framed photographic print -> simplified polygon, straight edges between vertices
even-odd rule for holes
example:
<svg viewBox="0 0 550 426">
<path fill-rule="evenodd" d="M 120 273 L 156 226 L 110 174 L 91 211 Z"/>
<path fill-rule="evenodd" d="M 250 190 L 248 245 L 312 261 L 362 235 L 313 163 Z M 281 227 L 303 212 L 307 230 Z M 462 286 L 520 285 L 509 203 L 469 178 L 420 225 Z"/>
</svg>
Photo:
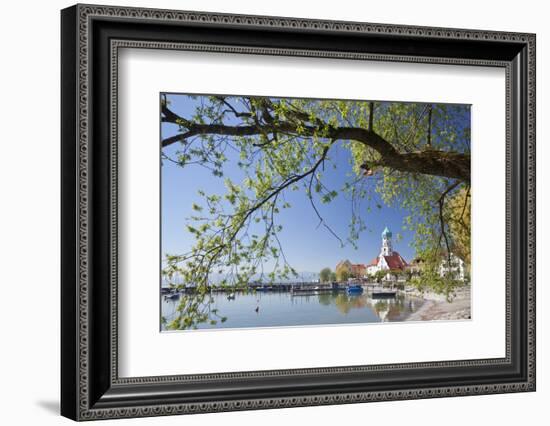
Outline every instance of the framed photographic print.
<svg viewBox="0 0 550 426">
<path fill-rule="evenodd" d="M 62 10 L 62 405 L 62 415 L 77 420 L 148 416 L 527 391 L 535 391 L 535 36 L 530 34 L 83 5 Z"/>
</svg>

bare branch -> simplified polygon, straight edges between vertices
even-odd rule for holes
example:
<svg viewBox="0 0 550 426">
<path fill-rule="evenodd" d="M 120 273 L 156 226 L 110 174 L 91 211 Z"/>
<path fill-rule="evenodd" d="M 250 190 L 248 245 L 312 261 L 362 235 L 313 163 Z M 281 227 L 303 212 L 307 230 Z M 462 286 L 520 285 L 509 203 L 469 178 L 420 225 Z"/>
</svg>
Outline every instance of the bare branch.
<svg viewBox="0 0 550 426">
<path fill-rule="evenodd" d="M 451 185 L 447 187 L 438 200 L 439 210 L 439 215 L 441 231 L 445 242 L 447 253 L 448 262 L 450 263 L 451 257 L 451 253 L 449 241 L 447 234 L 445 230 L 445 222 L 444 218 L 443 213 L 445 198 L 453 189 L 460 185 L 461 181 L 457 181 Z"/>
<path fill-rule="evenodd" d="M 251 117 L 252 115 L 251 113 L 247 112 L 240 112 L 235 109 L 223 96 L 215 96 L 215 100 L 216 99 L 226 105 L 235 116 L 236 117 L 240 118 L 241 117 Z"/>
<path fill-rule="evenodd" d="M 428 108 L 428 118 L 427 137 L 427 146 L 430 150 L 431 148 L 431 143 L 432 123 L 432 106 L 431 104 Z"/>
<path fill-rule="evenodd" d="M 369 102 L 369 120 L 368 129 L 369 131 L 373 131 L 373 127 L 374 109 L 374 102 Z"/>
</svg>

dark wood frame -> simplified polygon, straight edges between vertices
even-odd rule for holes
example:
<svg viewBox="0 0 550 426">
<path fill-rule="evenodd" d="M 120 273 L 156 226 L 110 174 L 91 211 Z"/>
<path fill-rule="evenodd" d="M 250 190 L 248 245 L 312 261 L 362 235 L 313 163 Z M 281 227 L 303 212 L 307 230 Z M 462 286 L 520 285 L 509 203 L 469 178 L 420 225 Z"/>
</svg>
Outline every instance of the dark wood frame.
<svg viewBox="0 0 550 426">
<path fill-rule="evenodd" d="M 283 407 L 525 391 L 535 391 L 535 35 L 527 34 L 251 16 L 81 5 L 62 10 L 62 119 L 62 268 L 61 301 L 62 338 L 61 414 L 76 420 Z M 116 125 L 117 49 L 122 47 L 210 50 L 246 53 L 332 57 L 360 60 L 377 60 L 493 66 L 506 68 L 507 137 L 506 194 L 507 198 L 506 301 L 506 358 L 369 366 L 351 366 L 185 376 L 119 378 L 117 371 L 117 215 Z"/>
</svg>

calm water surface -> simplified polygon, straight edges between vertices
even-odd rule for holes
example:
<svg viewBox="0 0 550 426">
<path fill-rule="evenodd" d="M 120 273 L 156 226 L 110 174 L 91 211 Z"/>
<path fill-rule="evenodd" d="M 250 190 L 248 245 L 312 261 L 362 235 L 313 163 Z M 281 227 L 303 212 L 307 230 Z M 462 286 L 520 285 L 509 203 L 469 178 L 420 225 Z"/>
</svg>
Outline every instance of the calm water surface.
<svg viewBox="0 0 550 426">
<path fill-rule="evenodd" d="M 398 293 L 394 299 L 376 299 L 366 292 L 360 295 L 349 295 L 344 292 L 330 292 L 314 294 L 295 294 L 288 292 L 258 292 L 256 293 L 235 293 L 235 300 L 229 300 L 226 293 L 212 294 L 213 301 L 212 308 L 217 308 L 221 316 L 227 317 L 227 321 L 223 323 L 219 322 L 215 325 L 205 324 L 198 325 L 200 329 L 292 326 L 365 323 L 401 321 L 411 313 L 419 309 L 423 303 L 422 299 Z M 161 295 L 161 305 L 162 315 L 169 323 L 175 316 L 179 300 L 170 300 Z"/>
</svg>

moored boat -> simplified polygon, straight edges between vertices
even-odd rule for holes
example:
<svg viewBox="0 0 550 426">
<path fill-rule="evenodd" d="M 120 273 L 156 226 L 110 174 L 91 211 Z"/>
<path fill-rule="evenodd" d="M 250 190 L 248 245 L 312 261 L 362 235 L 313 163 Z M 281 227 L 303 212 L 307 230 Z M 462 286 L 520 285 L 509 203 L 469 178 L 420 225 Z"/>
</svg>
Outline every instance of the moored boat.
<svg viewBox="0 0 550 426">
<path fill-rule="evenodd" d="M 363 293 L 363 287 L 360 285 L 351 285 L 347 287 L 347 293 L 350 294 L 359 294 Z"/>
<path fill-rule="evenodd" d="M 393 298 L 396 296 L 397 292 L 396 290 L 386 290 L 388 291 L 383 290 L 381 291 L 373 291 L 372 294 L 372 298 L 377 299 L 389 298 Z"/>
<path fill-rule="evenodd" d="M 169 294 L 164 296 L 166 300 L 167 299 L 172 300 L 176 300 L 180 298 L 180 293 L 176 292 Z"/>
</svg>

